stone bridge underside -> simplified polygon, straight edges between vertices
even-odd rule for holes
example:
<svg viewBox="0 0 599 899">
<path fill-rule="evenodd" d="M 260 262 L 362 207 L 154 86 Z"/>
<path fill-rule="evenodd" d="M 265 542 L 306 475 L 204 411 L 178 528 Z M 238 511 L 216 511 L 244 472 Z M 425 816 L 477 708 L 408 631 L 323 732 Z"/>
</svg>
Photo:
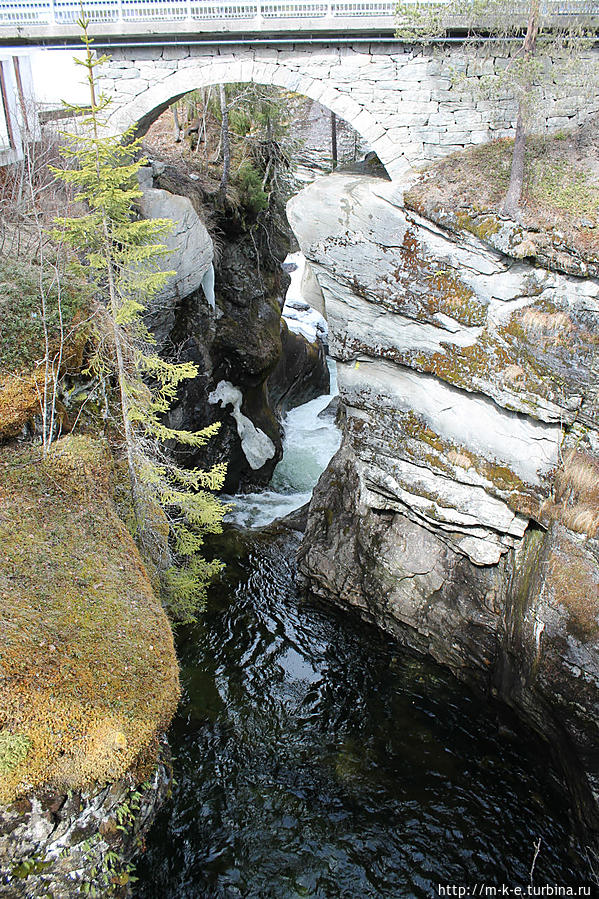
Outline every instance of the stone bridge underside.
<svg viewBox="0 0 599 899">
<path fill-rule="evenodd" d="M 116 134 L 137 121 L 142 133 L 172 101 L 189 91 L 218 83 L 251 82 L 278 86 L 318 101 L 354 127 L 381 159 L 392 178 L 405 174 L 413 164 L 445 156 L 466 146 L 513 134 L 516 107 L 505 95 L 489 99 L 482 96 L 480 78 L 506 66 L 506 58 L 475 59 L 473 51 L 455 42 L 423 48 L 396 42 L 336 46 L 332 43 L 287 45 L 280 48 L 261 44 L 183 45 L 116 48 L 110 61 L 98 70 L 102 90 L 113 99 L 109 128 Z M 535 124 L 535 131 L 558 131 L 581 123 L 599 110 L 599 96 L 592 103 L 574 95 L 574 86 L 565 79 L 550 86 L 543 114 Z"/>
</svg>

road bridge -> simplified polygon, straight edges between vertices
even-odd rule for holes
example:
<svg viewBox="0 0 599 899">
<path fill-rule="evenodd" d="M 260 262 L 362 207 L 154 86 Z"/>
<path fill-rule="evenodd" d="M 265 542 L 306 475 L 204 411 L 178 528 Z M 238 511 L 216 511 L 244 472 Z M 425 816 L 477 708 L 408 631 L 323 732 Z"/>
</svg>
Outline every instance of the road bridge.
<svg viewBox="0 0 599 899">
<path fill-rule="evenodd" d="M 349 123 L 375 151 L 393 178 L 418 164 L 488 140 L 513 134 L 516 110 L 508 91 L 484 99 L 479 86 L 483 77 L 506 68 L 509 60 L 499 51 L 479 58 L 457 33 L 427 47 L 394 39 L 396 0 L 232 0 L 84 0 L 96 47 L 109 47 L 111 61 L 98 70 L 101 89 L 112 98 L 110 129 L 117 134 L 136 122 L 142 132 L 174 101 L 193 89 L 222 83 L 249 82 L 278 86 L 318 101 Z M 74 46 L 79 43 L 79 3 L 75 0 L 0 0 L 0 42 Z M 585 98 L 565 76 L 546 86 L 546 99 L 535 126 L 538 131 L 555 132 L 582 123 L 599 111 L 599 98 Z M 548 0 L 553 17 L 583 16 L 597 11 L 597 0 Z M 599 65 L 599 49 L 588 50 L 594 64 Z M 519 0 L 521 15 L 527 3 Z"/>
</svg>

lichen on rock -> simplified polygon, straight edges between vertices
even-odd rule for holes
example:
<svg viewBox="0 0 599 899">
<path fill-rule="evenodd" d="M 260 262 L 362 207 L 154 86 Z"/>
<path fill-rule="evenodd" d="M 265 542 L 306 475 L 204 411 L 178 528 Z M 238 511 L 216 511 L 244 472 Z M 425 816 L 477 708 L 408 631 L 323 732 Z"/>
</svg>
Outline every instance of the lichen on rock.
<svg viewBox="0 0 599 899">
<path fill-rule="evenodd" d="M 599 555 L 597 551 L 597 460 L 599 456 L 599 407 L 596 387 L 599 362 L 599 281 L 587 273 L 530 259 L 529 234 L 517 233 L 519 252 L 499 248 L 507 227 L 487 212 L 466 222 L 464 213 L 439 209 L 434 215 L 423 202 L 403 208 L 400 184 L 338 173 L 305 190 L 289 202 L 288 217 L 324 296 L 331 354 L 336 358 L 344 432 L 342 445 L 315 489 L 299 554 L 300 575 L 311 592 L 350 605 L 410 646 L 431 654 L 462 678 L 510 703 L 552 744 L 569 786 L 576 819 L 588 838 L 599 836 L 599 768 L 591 748 L 597 741 Z"/>
</svg>

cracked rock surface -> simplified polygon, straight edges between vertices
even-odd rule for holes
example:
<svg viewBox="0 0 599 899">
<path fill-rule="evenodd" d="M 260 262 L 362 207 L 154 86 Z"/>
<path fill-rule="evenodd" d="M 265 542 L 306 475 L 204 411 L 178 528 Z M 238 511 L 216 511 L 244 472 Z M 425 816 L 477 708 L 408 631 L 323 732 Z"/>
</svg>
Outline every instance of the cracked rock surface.
<svg viewBox="0 0 599 899">
<path fill-rule="evenodd" d="M 405 643 L 436 658 L 463 679 L 509 702 L 552 744 L 570 788 L 574 816 L 587 837 L 598 837 L 599 737 L 599 542 L 592 527 L 585 529 L 563 514 L 573 493 L 558 495 L 556 473 L 566 468 L 569 451 L 584 462 L 590 496 L 595 498 L 599 474 L 599 338 L 599 280 L 541 267 L 518 258 L 466 230 L 459 232 L 402 207 L 401 184 L 348 173 L 332 175 L 303 190 L 288 203 L 288 217 L 322 293 L 331 354 L 336 358 L 343 425 L 343 443 L 314 491 L 298 562 L 302 579 L 315 594 L 352 606 Z"/>
</svg>

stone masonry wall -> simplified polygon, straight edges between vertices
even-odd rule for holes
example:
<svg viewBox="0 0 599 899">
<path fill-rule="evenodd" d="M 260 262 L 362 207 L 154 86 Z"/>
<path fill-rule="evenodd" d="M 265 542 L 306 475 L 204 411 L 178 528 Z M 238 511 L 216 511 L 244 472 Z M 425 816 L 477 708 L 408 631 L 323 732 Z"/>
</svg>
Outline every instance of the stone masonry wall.
<svg viewBox="0 0 599 899">
<path fill-rule="evenodd" d="M 281 49 L 265 45 L 177 46 L 114 49 L 111 61 L 99 70 L 102 91 L 114 98 L 109 127 L 114 134 L 139 121 L 143 130 L 176 98 L 193 89 L 219 83 L 252 82 L 278 86 L 302 94 L 325 105 L 355 128 L 382 160 L 394 180 L 420 161 L 445 156 L 466 146 L 513 134 L 515 111 L 514 102 L 501 96 L 489 101 L 482 98 L 476 86 L 482 76 L 505 66 L 505 58 L 474 59 L 473 51 L 456 44 L 423 48 L 395 42 L 336 46 L 332 44 L 290 45 Z M 592 101 L 574 95 L 574 86 L 565 79 L 547 89 L 546 107 L 534 130 L 555 132 L 584 122 L 599 110 L 599 96 Z M 599 61 L 599 49 L 593 51 Z"/>
</svg>

